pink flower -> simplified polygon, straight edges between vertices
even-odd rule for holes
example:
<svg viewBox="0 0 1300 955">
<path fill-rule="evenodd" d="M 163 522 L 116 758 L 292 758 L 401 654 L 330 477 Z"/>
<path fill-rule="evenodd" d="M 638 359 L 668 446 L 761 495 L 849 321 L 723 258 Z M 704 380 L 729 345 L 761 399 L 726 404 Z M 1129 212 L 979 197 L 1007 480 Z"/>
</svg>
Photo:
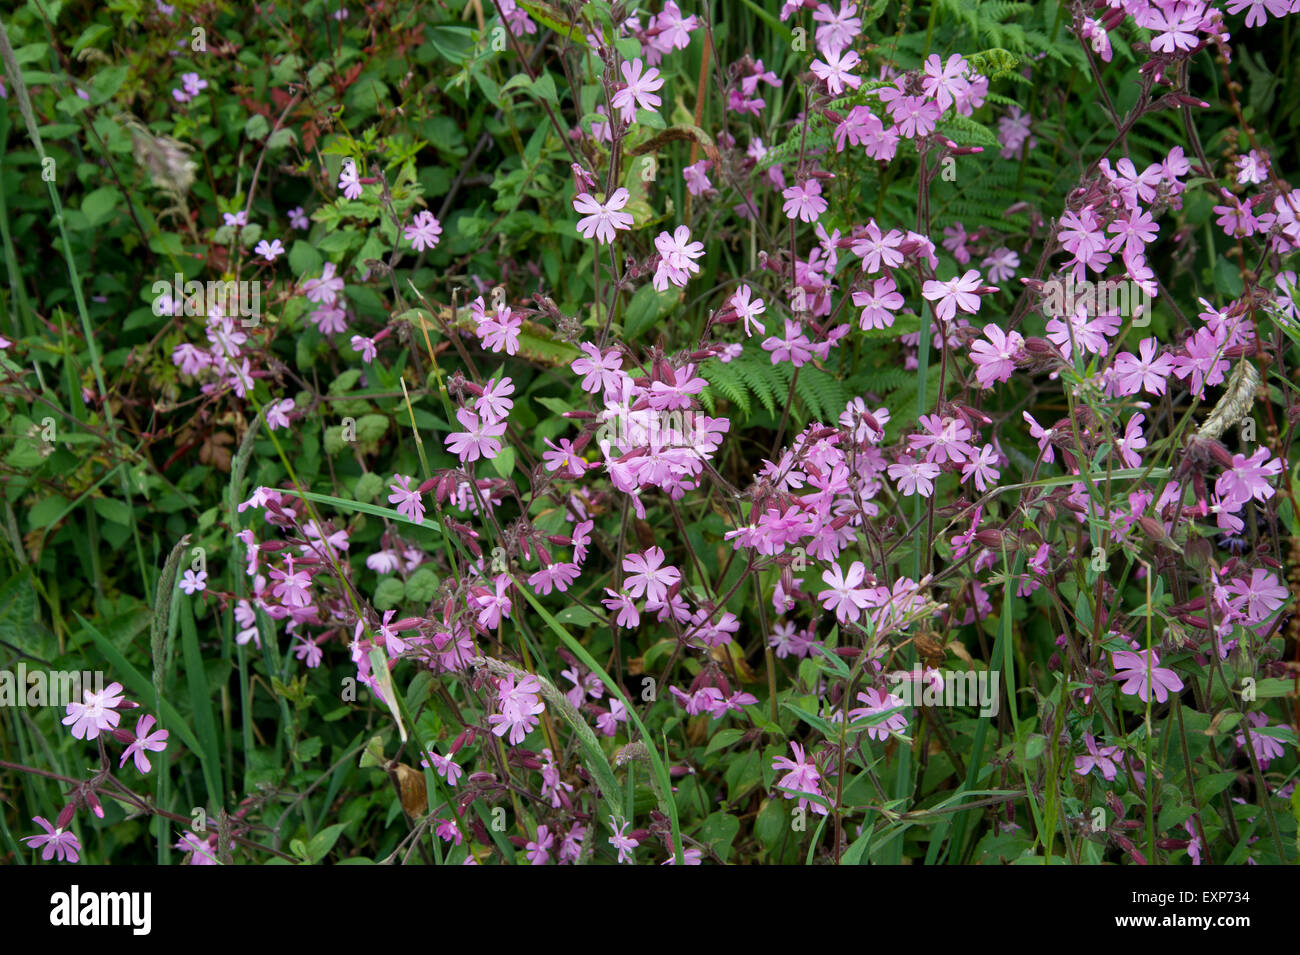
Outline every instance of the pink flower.
<svg viewBox="0 0 1300 955">
<path fill-rule="evenodd" d="M 625 834 L 629 823 L 625 821 L 621 822 L 612 814 L 609 818 L 610 827 L 614 834 L 606 841 L 618 851 L 617 862 L 630 864 L 634 861 L 632 851 L 639 846 L 639 840 Z"/>
<path fill-rule="evenodd" d="M 696 163 L 683 167 L 683 176 L 688 192 L 693 196 L 701 196 L 708 192 L 712 186 L 706 174 L 711 167 L 712 161 L 703 158 Z"/>
<path fill-rule="evenodd" d="M 787 773 L 775 783 L 775 789 L 782 790 L 786 799 L 798 799 L 798 809 L 805 809 L 811 802 L 804 794 L 822 795 L 820 788 L 820 774 L 813 762 L 805 759 L 804 748 L 798 743 L 792 741 L 790 745 L 794 756 L 793 760 L 787 757 L 779 756 L 773 759 L 773 770 Z M 826 815 L 828 811 L 827 806 L 814 801 L 811 805 L 814 814 Z"/>
<path fill-rule="evenodd" d="M 1132 395 L 1144 390 L 1151 394 L 1159 396 L 1165 394 L 1168 376 L 1174 371 L 1174 361 L 1166 354 L 1156 354 L 1160 342 L 1153 337 L 1142 340 L 1139 344 L 1139 355 L 1135 356 L 1128 352 L 1121 352 L 1116 356 L 1114 366 L 1118 391 L 1123 395 Z"/>
<path fill-rule="evenodd" d="M 633 226 L 634 220 L 632 215 L 621 211 L 630 199 L 630 193 L 626 188 L 620 187 L 603 204 L 597 201 L 588 193 L 582 193 L 575 197 L 573 204 L 575 210 L 585 215 L 577 224 L 578 231 L 587 239 L 596 238 L 600 244 L 613 242 L 616 230 L 627 230 Z"/>
<path fill-rule="evenodd" d="M 980 275 L 978 271 L 971 269 L 961 276 L 944 281 L 927 280 L 923 285 L 922 292 L 923 297 L 932 302 L 936 302 L 935 315 L 942 321 L 950 321 L 955 315 L 957 309 L 969 313 L 978 312 L 980 305 L 980 298 L 976 291 L 981 287 Z"/>
<path fill-rule="evenodd" d="M 553 588 L 561 593 L 566 592 L 579 575 L 579 569 L 576 564 L 560 562 L 550 564 L 535 572 L 528 577 L 528 582 L 539 594 L 548 595 Z"/>
<path fill-rule="evenodd" d="M 666 558 L 664 551 L 657 546 L 652 546 L 642 554 L 633 553 L 624 557 L 622 565 L 624 572 L 629 575 L 624 582 L 631 597 L 640 598 L 643 593 L 649 603 L 663 603 L 667 597 L 669 589 L 681 581 L 681 572 L 672 565 L 663 566 Z"/>
<path fill-rule="evenodd" d="M 904 257 L 900 248 L 904 238 L 903 232 L 895 229 L 883 234 L 875 222 L 870 220 L 861 235 L 855 236 L 851 244 L 851 251 L 862 259 L 862 269 L 870 274 L 880 271 L 881 267 L 896 268 L 903 263 Z"/>
<path fill-rule="evenodd" d="M 666 230 L 655 238 L 655 244 L 661 258 L 655 273 L 652 284 L 657 291 L 665 291 L 669 283 L 684 288 L 691 274 L 698 274 L 701 268 L 696 261 L 703 255 L 704 247 L 701 242 L 690 242 L 691 234 L 688 226 L 679 225 L 671 236 Z"/>
<path fill-rule="evenodd" d="M 570 366 L 575 373 L 584 376 L 581 386 L 582 390 L 589 393 L 600 391 L 607 392 L 619 385 L 622 359 L 616 350 L 610 350 L 602 353 L 595 345 L 584 341 L 579 347 L 587 357 L 575 359 Z"/>
<path fill-rule="evenodd" d="M 510 577 L 501 573 L 494 580 L 495 590 L 479 594 L 474 597 L 474 602 L 481 609 L 477 619 L 479 625 L 488 629 L 498 628 L 503 617 L 509 618 L 513 603 L 506 592 L 511 583 Z"/>
<path fill-rule="evenodd" d="M 783 210 L 789 219 L 798 219 L 804 222 L 814 222 L 828 207 L 828 203 L 821 196 L 822 189 L 819 179 L 808 179 L 804 183 L 786 188 L 782 194 L 785 200 Z"/>
<path fill-rule="evenodd" d="M 416 251 L 435 248 L 439 242 L 442 231 L 440 222 L 427 210 L 422 210 L 413 219 L 412 223 L 404 228 L 404 237 L 410 242 Z"/>
<path fill-rule="evenodd" d="M 169 734 L 167 730 L 150 731 L 155 723 L 153 715 L 144 715 L 138 720 L 135 732 L 135 739 L 125 748 L 118 767 L 124 766 L 127 759 L 133 756 L 137 770 L 142 773 L 148 773 L 151 769 L 151 765 L 146 755 L 146 751 L 161 752 L 165 750 Z"/>
<path fill-rule="evenodd" d="M 310 605 L 311 599 L 308 590 L 311 583 L 311 576 L 305 571 L 293 569 L 294 558 L 290 556 L 286 558 L 288 570 L 270 569 L 269 576 L 278 582 L 272 589 L 272 595 L 280 599 L 285 607 L 306 607 Z"/>
<path fill-rule="evenodd" d="M 506 421 L 493 422 L 484 420 L 468 408 L 462 408 L 457 411 L 457 420 L 467 431 L 451 433 L 445 440 L 448 449 L 460 457 L 462 464 L 472 463 L 482 457 L 486 459 L 493 459 L 501 452 L 501 443 L 498 439 L 507 431 Z"/>
<path fill-rule="evenodd" d="M 1253 499 L 1261 503 L 1265 502 L 1277 492 L 1269 482 L 1270 478 L 1278 476 L 1283 470 L 1282 461 L 1276 458 L 1270 459 L 1269 449 L 1259 446 L 1248 459 L 1240 453 L 1232 455 L 1232 467 L 1221 474 L 1216 481 L 1215 491 L 1221 498 L 1242 503 Z"/>
<path fill-rule="evenodd" d="M 663 87 L 664 82 L 656 68 L 645 70 L 643 61 L 639 58 L 630 62 L 624 61 L 620 68 L 627 85 L 615 93 L 611 100 L 612 106 L 620 111 L 624 123 L 634 122 L 637 107 L 654 112 L 661 105 L 661 98 L 653 92 Z"/>
<path fill-rule="evenodd" d="M 262 256 L 268 262 L 272 262 L 279 256 L 284 254 L 285 250 L 281 241 L 278 238 L 270 242 L 264 239 L 258 242 L 254 250 L 255 254 Z"/>
<path fill-rule="evenodd" d="M 826 62 L 816 58 L 809 69 L 826 84 L 829 92 L 832 96 L 840 96 L 846 87 L 857 90 L 861 85 L 862 79 L 851 72 L 860 62 L 860 55 L 854 51 L 850 50 L 846 52 L 840 51 L 833 51 L 826 54 Z"/>
<path fill-rule="evenodd" d="M 891 277 L 885 276 L 875 280 L 871 290 L 855 291 L 852 296 L 853 305 L 863 309 L 859 316 L 860 328 L 864 330 L 871 329 L 881 329 L 892 327 L 896 311 L 903 306 L 904 300 Z"/>
<path fill-rule="evenodd" d="M 848 717 L 851 724 L 907 705 L 902 697 L 869 687 L 866 691 L 857 693 L 857 700 L 866 705 L 849 710 Z M 900 732 L 907 728 L 908 720 L 903 712 L 894 712 L 883 720 L 866 727 L 867 736 L 880 742 L 886 740 L 892 732 Z"/>
<path fill-rule="evenodd" d="M 1097 747 L 1094 737 L 1088 733 L 1084 733 L 1084 740 L 1088 753 L 1075 758 L 1074 764 L 1075 772 L 1081 775 L 1086 775 L 1094 768 L 1100 769 L 1104 778 L 1109 782 L 1115 778 L 1118 768 L 1117 764 L 1121 757 L 1120 748 L 1116 746 Z"/>
<path fill-rule="evenodd" d="M 1282 739 L 1250 731 L 1250 742 L 1261 767 L 1265 770 L 1273 759 L 1282 758 L 1286 752 L 1286 747 Z M 1246 723 L 1258 730 L 1269 724 L 1267 715 L 1260 712 L 1253 712 L 1246 715 Z M 1246 749 L 1247 726 L 1243 724 L 1235 737 L 1236 746 Z M 1275 728 L 1290 729 L 1283 725 Z"/>
<path fill-rule="evenodd" d="M 336 275 L 337 266 L 332 262 L 325 262 L 322 271 L 322 275 L 318 278 L 309 279 L 303 283 L 302 290 L 309 301 L 315 302 L 327 305 L 332 305 L 344 288 L 344 280 Z"/>
<path fill-rule="evenodd" d="M 73 863 L 79 862 L 79 854 L 82 848 L 74 833 L 53 826 L 43 817 L 37 816 L 32 819 L 44 829 L 46 833 L 23 837 L 23 841 L 31 848 L 39 848 L 43 846 L 42 861 L 49 861 L 57 856 L 58 860 Z"/>
<path fill-rule="evenodd" d="M 411 479 L 405 475 L 394 474 L 393 482 L 388 489 L 392 492 L 388 498 L 389 502 L 397 505 L 396 510 L 401 514 L 417 524 L 422 522 L 425 514 L 425 507 L 418 491 L 410 486 Z"/>
<path fill-rule="evenodd" d="M 186 569 L 181 579 L 178 583 L 178 588 L 188 595 L 192 595 L 196 592 L 206 589 L 207 571 L 202 571 L 196 572 L 192 569 Z"/>
<path fill-rule="evenodd" d="M 530 675 L 523 677 L 516 685 L 514 674 L 509 674 L 499 680 L 497 684 L 499 713 L 490 715 L 489 722 L 495 735 L 504 736 L 509 733 L 508 740 L 511 745 L 518 745 L 538 724 L 538 716 L 546 709 L 539 697 L 541 686 L 536 676 Z"/>
<path fill-rule="evenodd" d="M 354 160 L 348 158 L 343 161 L 337 187 L 342 190 L 346 198 L 350 200 L 358 199 L 362 194 L 363 189 L 358 176 Z"/>
<path fill-rule="evenodd" d="M 763 298 L 751 298 L 753 292 L 748 285 L 741 284 L 728 301 L 735 309 L 739 318 L 743 321 L 746 337 L 752 336 L 751 325 L 757 328 L 760 333 L 765 332 L 765 325 L 757 320 L 757 316 L 763 313 L 766 308 Z"/>
<path fill-rule="evenodd" d="M 485 346 L 495 353 L 503 350 L 509 355 L 515 355 L 518 351 L 520 333 L 522 329 L 522 318 L 513 315 L 509 306 L 504 306 L 494 318 L 482 320 L 476 327 L 476 332 Z"/>
<path fill-rule="evenodd" d="M 377 355 L 377 350 L 375 341 L 371 338 L 361 336 L 357 335 L 353 335 L 350 340 L 351 345 L 354 351 L 360 352 L 364 362 L 373 362 Z"/>
<path fill-rule="evenodd" d="M 1252 623 L 1260 623 L 1282 608 L 1291 596 L 1287 587 L 1279 582 L 1276 575 L 1260 568 L 1256 568 L 1252 570 L 1250 579 L 1234 579 L 1228 583 L 1228 589 L 1239 595 L 1238 604 L 1244 601 L 1246 618 Z"/>
<path fill-rule="evenodd" d="M 615 591 L 610 588 L 605 588 L 605 592 L 608 596 L 602 599 L 602 604 L 612 613 L 617 612 L 615 620 L 616 626 L 627 629 L 639 627 L 640 617 L 636 605 L 628 594 Z"/>
<path fill-rule="evenodd" d="M 923 497 L 930 497 L 934 490 L 933 480 L 941 473 L 940 465 L 912 460 L 905 460 L 888 466 L 887 470 L 890 478 L 896 482 L 900 491 L 906 496 L 919 495 Z"/>
<path fill-rule="evenodd" d="M 513 379 L 507 376 L 489 381 L 483 388 L 483 393 L 475 400 L 474 409 L 484 420 L 499 421 L 507 417 L 513 406 L 513 401 L 510 396 L 514 393 Z"/>
<path fill-rule="evenodd" d="M 966 60 L 958 54 L 950 55 L 943 64 L 937 54 L 933 54 L 925 61 L 922 88 L 928 97 L 933 98 L 941 111 L 946 110 L 954 103 L 955 97 L 961 95 L 970 84 L 965 78 L 968 67 Z"/>
<path fill-rule="evenodd" d="M 114 681 L 97 694 L 88 689 L 83 690 L 83 702 L 74 702 L 67 704 L 65 717 L 62 721 L 63 725 L 71 725 L 74 738 L 88 740 L 97 738 L 101 731 L 112 731 L 120 722 L 120 715 L 115 708 L 123 702 L 123 686 Z"/>
<path fill-rule="evenodd" d="M 1139 652 L 1117 651 L 1112 654 L 1112 661 L 1115 672 L 1113 679 L 1124 681 L 1120 691 L 1127 695 L 1137 695 L 1140 700 L 1147 702 L 1153 694 L 1157 702 L 1164 703 L 1170 691 L 1177 692 L 1183 690 L 1183 684 L 1175 672 L 1167 668 L 1160 668 L 1158 654 L 1153 650 L 1144 650 Z"/>
<path fill-rule="evenodd" d="M 866 575 L 865 566 L 861 561 L 853 561 L 846 576 L 838 564 L 834 563 L 821 576 L 828 588 L 820 592 L 817 597 L 825 609 L 833 611 L 840 623 L 855 622 L 861 617 L 861 612 L 869 606 L 871 601 L 871 588 L 859 586 L 865 582 Z"/>
<path fill-rule="evenodd" d="M 464 770 L 455 761 L 451 755 L 443 756 L 428 749 L 421 760 L 422 767 L 435 769 L 439 776 L 446 780 L 449 786 L 455 787 Z"/>
<path fill-rule="evenodd" d="M 771 363 L 775 365 L 787 360 L 796 368 L 810 361 L 813 355 L 812 343 L 803 332 L 800 323 L 785 318 L 785 339 L 771 336 L 762 342 L 761 347 L 771 353 Z"/>
</svg>

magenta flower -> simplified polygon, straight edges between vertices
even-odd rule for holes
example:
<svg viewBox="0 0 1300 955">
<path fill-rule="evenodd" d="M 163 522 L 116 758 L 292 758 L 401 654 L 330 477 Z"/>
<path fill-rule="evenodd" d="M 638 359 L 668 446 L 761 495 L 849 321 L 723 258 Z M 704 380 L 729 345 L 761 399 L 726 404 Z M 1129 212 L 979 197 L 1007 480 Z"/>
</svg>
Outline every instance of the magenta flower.
<svg viewBox="0 0 1300 955">
<path fill-rule="evenodd" d="M 480 419 L 479 415 L 466 408 L 461 408 L 457 413 L 457 420 L 467 430 L 450 434 L 445 440 L 448 449 L 460 457 L 462 464 L 472 463 L 482 457 L 489 460 L 496 457 L 501 451 L 501 443 L 498 439 L 507 431 L 506 421 L 491 421 Z"/>
<path fill-rule="evenodd" d="M 206 571 L 200 571 L 196 573 L 193 569 L 187 568 L 178 584 L 178 588 L 188 595 L 192 595 L 195 593 L 206 589 L 206 582 L 208 575 Z"/>
<path fill-rule="evenodd" d="M 394 474 L 393 481 L 389 487 L 391 493 L 388 498 L 389 502 L 395 504 L 398 512 L 417 524 L 423 521 L 425 510 L 419 491 L 410 486 L 411 478 L 400 474 Z"/>
<path fill-rule="evenodd" d="M 358 199 L 362 194 L 362 188 L 354 161 L 350 158 L 344 160 L 342 166 L 337 186 L 344 194 L 347 199 L 352 200 Z"/>
<path fill-rule="evenodd" d="M 1282 461 L 1276 458 L 1270 459 L 1269 449 L 1260 446 L 1248 458 L 1241 454 L 1233 454 L 1232 467 L 1221 474 L 1216 481 L 1215 490 L 1222 499 L 1244 503 L 1252 499 L 1262 503 L 1274 496 L 1275 490 L 1268 480 L 1282 473 Z"/>
<path fill-rule="evenodd" d="M 583 214 L 577 225 L 578 232 L 588 239 L 595 238 L 601 244 L 613 242 L 616 230 L 626 230 L 632 228 L 634 221 L 632 214 L 621 211 L 630 199 L 630 193 L 626 188 L 620 187 L 603 203 L 597 202 L 591 194 L 584 192 L 575 197 L 573 204 L 575 211 Z"/>
<path fill-rule="evenodd" d="M 161 752 L 165 750 L 169 734 L 167 730 L 150 731 L 155 723 L 153 715 L 144 715 L 138 720 L 135 732 L 135 739 L 125 748 L 118 767 L 124 766 L 127 759 L 133 756 L 137 770 L 143 774 L 151 771 L 151 765 L 145 752 Z"/>
<path fill-rule="evenodd" d="M 611 100 L 611 105 L 621 113 L 621 117 L 625 123 L 633 123 L 638 107 L 654 112 L 661 104 L 661 98 L 653 92 L 663 87 L 664 82 L 656 68 L 644 69 L 644 62 L 639 58 L 630 62 L 624 61 L 620 66 L 622 74 L 627 85 L 616 92 Z"/>
<path fill-rule="evenodd" d="M 1156 701 L 1162 703 L 1166 701 L 1170 691 L 1177 692 L 1183 690 L 1183 683 L 1173 670 L 1160 667 L 1158 653 L 1153 650 L 1143 650 L 1139 652 L 1119 651 L 1112 653 L 1112 662 L 1115 672 L 1113 679 L 1123 681 L 1121 691 L 1127 695 L 1137 695 L 1140 700 L 1147 702 L 1153 694 Z"/>
<path fill-rule="evenodd" d="M 1114 779 L 1118 770 L 1118 763 L 1121 758 L 1120 748 L 1116 746 L 1097 747 L 1094 737 L 1089 733 L 1084 733 L 1084 739 L 1087 750 L 1087 754 L 1076 757 L 1074 763 L 1075 772 L 1081 775 L 1086 775 L 1094 768 L 1101 770 L 1104 779 L 1110 781 Z"/>
<path fill-rule="evenodd" d="M 1273 759 L 1282 758 L 1286 752 L 1286 747 L 1282 739 L 1250 731 L 1250 742 L 1261 767 L 1265 770 Z M 1259 730 L 1268 724 L 1268 716 L 1260 712 L 1253 712 L 1246 715 L 1246 723 Z M 1244 723 L 1235 736 L 1235 743 L 1240 748 L 1245 749 L 1247 728 Z M 1285 724 L 1274 729 L 1290 729 Z"/>
<path fill-rule="evenodd" d="M 752 327 L 756 327 L 760 333 L 765 332 L 765 325 L 758 320 L 757 316 L 763 313 L 766 309 L 763 298 L 752 298 L 752 291 L 748 285 L 741 284 L 728 300 L 736 311 L 737 315 L 743 322 L 746 336 L 752 337 Z"/>
<path fill-rule="evenodd" d="M 779 756 L 773 759 L 773 769 L 787 774 L 775 783 L 775 788 L 782 791 L 786 799 L 798 799 L 798 809 L 804 809 L 811 804 L 812 810 L 815 814 L 826 815 L 829 811 L 824 804 L 810 801 L 803 793 L 821 796 L 820 783 L 821 776 L 812 760 L 806 760 L 803 747 L 797 742 L 792 741 L 790 745 L 794 756 L 793 760 L 787 757 Z"/>
<path fill-rule="evenodd" d="M 866 577 L 865 565 L 860 561 L 853 561 L 846 576 L 837 563 L 832 563 L 830 567 L 822 573 L 822 578 L 828 589 L 822 591 L 816 596 L 825 609 L 833 611 L 840 623 L 856 622 L 861 616 L 863 610 L 871 605 L 871 587 L 862 587 Z"/>
<path fill-rule="evenodd" d="M 903 698 L 879 689 L 870 688 L 857 694 L 857 699 L 863 706 L 849 710 L 848 717 L 850 724 L 884 713 L 901 708 L 906 705 Z M 885 741 L 892 732 L 901 732 L 907 728 L 908 720 L 903 712 L 895 712 L 881 721 L 865 727 L 868 736 L 878 741 Z"/>
<path fill-rule="evenodd" d="M 798 219 L 807 223 L 815 222 L 828 207 L 827 201 L 821 197 L 822 188 L 819 179 L 809 179 L 802 183 L 786 188 L 782 193 L 784 200 L 783 209 L 788 219 Z"/>
<path fill-rule="evenodd" d="M 633 850 L 639 846 L 639 840 L 625 834 L 629 824 L 626 820 L 621 822 L 614 816 L 610 814 L 609 819 L 610 827 L 614 834 L 606 841 L 618 851 L 617 862 L 631 864 L 633 860 Z"/>
<path fill-rule="evenodd" d="M 1128 352 L 1122 352 L 1116 355 L 1114 366 L 1117 387 L 1121 395 L 1132 395 L 1144 390 L 1153 395 L 1162 396 L 1166 390 L 1168 376 L 1174 371 L 1174 361 L 1168 354 L 1156 354 L 1160 343 L 1153 337 L 1142 340 L 1139 344 L 1139 354 L 1135 356 Z"/>
<path fill-rule="evenodd" d="M 264 239 L 258 242 L 255 248 L 255 254 L 262 256 L 268 262 L 272 262 L 279 256 L 285 254 L 285 249 L 280 239 L 278 238 L 270 242 Z"/>
<path fill-rule="evenodd" d="M 589 393 L 607 392 L 616 387 L 620 380 L 622 358 L 614 349 L 602 353 L 594 344 L 584 342 L 579 346 L 586 356 L 574 360 L 570 367 L 577 374 L 584 376 L 581 385 L 582 390 Z"/>
<path fill-rule="evenodd" d="M 428 210 L 422 210 L 413 218 L 412 223 L 404 227 L 404 236 L 417 252 L 436 247 L 440 240 L 442 228 L 438 219 Z"/>
<path fill-rule="evenodd" d="M 942 321 L 951 321 L 958 310 L 968 313 L 976 313 L 980 307 L 980 298 L 976 291 L 981 287 L 980 273 L 972 269 L 966 271 L 964 275 L 944 281 L 927 280 L 923 285 L 922 296 L 935 304 L 935 315 Z"/>
<path fill-rule="evenodd" d="M 628 574 L 625 584 L 631 597 L 640 598 L 643 594 L 650 603 L 661 603 L 666 599 L 669 588 L 680 582 L 681 574 L 679 570 L 671 565 L 663 566 L 666 558 L 663 550 L 657 546 L 651 546 L 643 555 L 635 553 L 625 556 L 622 564 L 624 572 Z"/>
<path fill-rule="evenodd" d="M 870 291 L 866 290 L 855 291 L 852 295 L 853 305 L 863 309 L 859 317 L 860 328 L 864 330 L 871 329 L 881 329 L 892 327 L 895 317 L 894 313 L 904 305 L 904 297 L 898 293 L 893 279 L 888 276 L 876 278 Z"/>
<path fill-rule="evenodd" d="M 464 772 L 463 768 L 459 766 L 451 755 L 443 756 L 428 749 L 421 760 L 421 766 L 427 768 L 432 767 L 450 786 L 454 787 Z"/>
<path fill-rule="evenodd" d="M 57 856 L 58 860 L 73 863 L 79 862 L 79 854 L 82 847 L 74 833 L 52 826 L 45 818 L 38 816 L 32 819 L 44 829 L 46 833 L 23 837 L 23 841 L 31 848 L 39 848 L 43 846 L 42 861 L 49 861 Z"/>
<path fill-rule="evenodd" d="M 120 715 L 115 708 L 123 702 L 122 685 L 114 681 L 97 694 L 89 689 L 83 690 L 83 702 L 74 702 L 67 704 L 65 717 L 62 721 L 63 725 L 71 725 L 74 738 L 88 740 L 97 738 L 101 731 L 111 731 L 119 724 Z"/>
</svg>

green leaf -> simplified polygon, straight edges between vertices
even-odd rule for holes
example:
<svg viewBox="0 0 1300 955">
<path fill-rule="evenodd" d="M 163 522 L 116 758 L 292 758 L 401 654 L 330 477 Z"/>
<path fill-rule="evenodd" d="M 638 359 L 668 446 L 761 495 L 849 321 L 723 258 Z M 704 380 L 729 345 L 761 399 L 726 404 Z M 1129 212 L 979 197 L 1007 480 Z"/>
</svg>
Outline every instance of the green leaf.
<svg viewBox="0 0 1300 955">
<path fill-rule="evenodd" d="M 634 341 L 646 329 L 658 324 L 674 309 L 680 305 L 683 297 L 683 290 L 675 289 L 662 293 L 656 291 L 651 284 L 644 284 L 633 296 L 624 315 L 623 323 L 624 341 Z"/>
<path fill-rule="evenodd" d="M 421 567 L 415 571 L 407 581 L 405 588 L 406 599 L 417 604 L 426 605 L 432 600 L 437 591 L 439 580 L 432 570 L 427 567 Z"/>
<path fill-rule="evenodd" d="M 338 823 L 330 826 L 313 836 L 306 847 L 306 854 L 312 863 L 320 862 L 332 850 L 340 835 L 346 827 L 348 823 Z"/>
<path fill-rule="evenodd" d="M 60 495 L 55 494 L 41 499 L 28 511 L 28 525 L 31 530 L 40 530 L 46 528 L 62 517 L 66 513 L 68 501 Z"/>
<path fill-rule="evenodd" d="M 94 510 L 106 520 L 125 526 L 130 526 L 132 513 L 130 507 L 124 502 L 116 498 L 94 498 L 93 503 Z"/>
<path fill-rule="evenodd" d="M 81 210 L 86 217 L 88 225 L 93 228 L 102 224 L 112 217 L 114 211 L 122 197 L 121 192 L 114 187 L 108 186 L 94 190 L 86 196 L 82 203 Z"/>
<path fill-rule="evenodd" d="M 497 456 L 488 461 L 492 467 L 501 478 L 508 478 L 513 471 L 516 463 L 515 453 L 513 447 L 508 446 L 504 446 Z"/>
<path fill-rule="evenodd" d="M 744 731 L 737 728 L 726 728 L 714 734 L 705 751 L 706 756 L 732 745 L 744 735 Z"/>
<path fill-rule="evenodd" d="M 374 602 L 376 609 L 383 611 L 393 609 L 399 605 L 405 596 L 405 586 L 400 578 L 394 577 L 387 577 L 379 583 L 374 596 Z"/>
</svg>

